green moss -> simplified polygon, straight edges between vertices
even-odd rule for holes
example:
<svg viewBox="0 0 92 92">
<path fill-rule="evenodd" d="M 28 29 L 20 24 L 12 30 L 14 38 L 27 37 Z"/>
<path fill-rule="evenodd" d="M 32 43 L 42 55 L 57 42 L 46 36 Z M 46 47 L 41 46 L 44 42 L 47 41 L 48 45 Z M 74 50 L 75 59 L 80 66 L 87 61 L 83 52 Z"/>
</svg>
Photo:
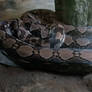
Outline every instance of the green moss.
<svg viewBox="0 0 92 92">
<path fill-rule="evenodd" d="M 91 11 L 92 5 L 92 0 L 55 0 L 55 3 L 56 7 L 55 5 L 56 11 L 56 12 L 58 19 L 62 21 L 67 24 L 71 24 L 75 26 L 83 26 L 92 25 L 92 9 Z"/>
</svg>

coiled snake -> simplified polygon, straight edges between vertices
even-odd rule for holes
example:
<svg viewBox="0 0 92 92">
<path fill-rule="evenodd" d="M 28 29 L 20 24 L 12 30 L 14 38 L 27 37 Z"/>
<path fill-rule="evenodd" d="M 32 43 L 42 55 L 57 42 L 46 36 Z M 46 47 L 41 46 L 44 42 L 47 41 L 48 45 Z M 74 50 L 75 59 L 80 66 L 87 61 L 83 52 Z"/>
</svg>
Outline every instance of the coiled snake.
<svg viewBox="0 0 92 92">
<path fill-rule="evenodd" d="M 12 60 L 13 60 L 13 62 L 19 65 L 20 65 L 20 67 L 27 69 L 36 69 L 59 73 L 76 74 L 82 74 L 91 73 L 92 71 L 92 28 L 90 27 L 75 27 L 71 25 L 66 25 L 62 23 L 57 20 L 54 12 L 49 10 L 42 9 L 39 9 L 35 10 L 29 11 L 23 14 L 20 18 L 8 20 L 0 23 L 0 46 L 1 48 L 4 52 L 6 56 Z"/>
</svg>

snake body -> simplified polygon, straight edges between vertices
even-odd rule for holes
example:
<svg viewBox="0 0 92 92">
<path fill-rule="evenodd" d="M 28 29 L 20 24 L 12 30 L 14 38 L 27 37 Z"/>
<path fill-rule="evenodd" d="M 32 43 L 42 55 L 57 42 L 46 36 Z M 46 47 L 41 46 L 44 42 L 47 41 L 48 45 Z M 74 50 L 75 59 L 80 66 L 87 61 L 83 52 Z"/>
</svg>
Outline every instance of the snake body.
<svg viewBox="0 0 92 92">
<path fill-rule="evenodd" d="M 17 64 L 21 67 L 25 69 L 37 69 L 42 70 L 59 73 L 76 74 L 82 74 L 91 73 L 92 71 L 92 28 L 90 27 L 75 27 L 71 25 L 66 25 L 60 22 L 56 19 L 55 12 L 49 10 L 41 9 L 37 9 L 35 10 L 29 11 L 23 14 L 20 18 L 4 21 L 0 23 L 0 46 L 6 56 L 12 60 L 13 60 L 13 62 Z"/>
</svg>

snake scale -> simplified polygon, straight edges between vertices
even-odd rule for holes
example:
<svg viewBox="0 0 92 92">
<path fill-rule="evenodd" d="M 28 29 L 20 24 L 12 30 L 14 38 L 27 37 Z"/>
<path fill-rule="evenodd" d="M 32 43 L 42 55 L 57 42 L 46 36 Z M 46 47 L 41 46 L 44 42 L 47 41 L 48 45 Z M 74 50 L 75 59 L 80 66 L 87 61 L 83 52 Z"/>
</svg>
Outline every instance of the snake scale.
<svg viewBox="0 0 92 92">
<path fill-rule="evenodd" d="M 34 9 L 36 10 L 29 11 L 23 14 L 20 18 L 12 19 L 6 21 L 0 22 L 0 46 L 1 50 L 3 50 L 5 55 L 10 59 L 16 64 L 25 69 L 29 69 L 32 70 L 37 69 L 45 71 L 58 73 L 73 74 L 87 74 L 92 72 L 92 29 L 90 26 L 86 27 L 75 27 L 71 25 L 66 25 L 60 22 L 56 19 L 55 12 L 45 9 Z"/>
</svg>

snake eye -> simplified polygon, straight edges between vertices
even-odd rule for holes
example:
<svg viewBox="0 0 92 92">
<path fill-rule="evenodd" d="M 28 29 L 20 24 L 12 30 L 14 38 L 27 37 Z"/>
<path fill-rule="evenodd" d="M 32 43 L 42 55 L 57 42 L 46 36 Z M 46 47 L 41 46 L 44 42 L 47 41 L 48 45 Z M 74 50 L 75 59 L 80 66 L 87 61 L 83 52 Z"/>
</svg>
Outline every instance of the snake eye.
<svg viewBox="0 0 92 92">
<path fill-rule="evenodd" d="M 50 41 L 50 48 L 55 49 L 53 50 L 58 50 L 60 47 L 61 49 L 61 47 L 63 44 L 65 39 L 65 35 L 64 30 L 62 27 L 57 27 L 59 26 L 52 28 L 50 31 L 50 39 L 49 37 Z"/>
</svg>

